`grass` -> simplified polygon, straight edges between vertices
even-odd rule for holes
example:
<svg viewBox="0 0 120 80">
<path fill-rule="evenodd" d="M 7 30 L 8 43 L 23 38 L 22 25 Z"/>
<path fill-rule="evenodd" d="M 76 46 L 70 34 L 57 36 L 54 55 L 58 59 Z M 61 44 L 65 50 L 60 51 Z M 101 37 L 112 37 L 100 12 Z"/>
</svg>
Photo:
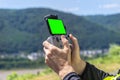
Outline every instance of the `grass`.
<svg viewBox="0 0 120 80">
<path fill-rule="evenodd" d="M 117 70 L 120 69 L 120 55 L 118 56 L 113 55 L 115 56 L 112 55 L 108 55 L 106 56 L 101 57 L 94 59 L 88 60 L 88 62 L 96 66 L 97 68 L 109 73 L 116 73 Z M 60 80 L 60 79 L 57 74 L 52 71 L 53 72 L 51 72 L 48 74 L 41 76 L 39 76 L 31 80 Z"/>
<path fill-rule="evenodd" d="M 113 73 L 117 71 L 119 68 L 120 70 L 120 63 L 113 63 L 109 64 L 105 65 L 107 64 L 97 64 L 95 65 L 97 68 L 109 73 Z"/>
<path fill-rule="evenodd" d="M 109 55 L 101 57 L 95 59 L 91 59 L 86 62 L 88 62 L 94 65 L 98 68 L 106 72 L 111 73 L 116 73 L 116 72 L 120 67 L 120 55 Z M 29 79 L 30 80 L 60 80 L 59 76 L 54 72 L 50 69 L 48 68 L 47 68 L 39 74 L 38 74 L 34 76 L 33 74 L 33 77 Z M 28 80 L 28 78 L 26 76 L 26 79 L 19 79 L 22 80 Z M 32 75 L 31 76 L 28 75 L 30 78 Z"/>
<path fill-rule="evenodd" d="M 98 68 L 106 72 L 110 72 L 109 73 L 117 71 L 119 68 L 120 70 L 120 55 L 109 55 L 101 57 L 100 57 L 96 59 L 90 60 L 88 62 L 94 65 Z"/>
<path fill-rule="evenodd" d="M 50 69 L 51 68 L 46 68 L 44 71 L 39 74 L 38 75 L 38 76 L 31 79 L 28 80 L 60 80 L 60 79 L 57 74 Z"/>
<path fill-rule="evenodd" d="M 43 76 L 39 76 L 35 78 L 31 79 L 34 80 L 60 80 L 60 79 L 56 73 L 52 72 L 48 74 Z"/>
<path fill-rule="evenodd" d="M 95 64 L 96 67 L 106 72 L 111 73 L 116 73 L 116 71 L 120 68 L 120 64 L 118 63 L 113 63 L 111 64 L 106 64 L 108 65 L 104 64 Z M 60 80 L 59 76 L 54 72 L 52 72 L 43 76 L 38 76 L 32 79 L 33 80 Z M 94 64 L 94 63 L 93 62 L 93 64 Z"/>
</svg>

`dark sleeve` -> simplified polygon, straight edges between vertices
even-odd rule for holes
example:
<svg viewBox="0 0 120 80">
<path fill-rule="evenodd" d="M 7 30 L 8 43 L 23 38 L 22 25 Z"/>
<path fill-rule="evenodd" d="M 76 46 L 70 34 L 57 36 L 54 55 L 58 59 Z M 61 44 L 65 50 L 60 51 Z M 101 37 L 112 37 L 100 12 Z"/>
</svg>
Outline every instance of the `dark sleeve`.
<svg viewBox="0 0 120 80">
<path fill-rule="evenodd" d="M 70 73 L 65 76 L 63 80 L 81 80 L 79 76 L 77 76 L 79 75 L 74 72 L 72 72 Z"/>
<path fill-rule="evenodd" d="M 86 67 L 82 75 L 80 75 L 81 79 L 84 80 L 102 80 L 107 76 L 109 76 L 109 74 L 104 72 L 104 71 L 97 69 L 95 66 L 88 63 L 87 62 Z"/>
</svg>

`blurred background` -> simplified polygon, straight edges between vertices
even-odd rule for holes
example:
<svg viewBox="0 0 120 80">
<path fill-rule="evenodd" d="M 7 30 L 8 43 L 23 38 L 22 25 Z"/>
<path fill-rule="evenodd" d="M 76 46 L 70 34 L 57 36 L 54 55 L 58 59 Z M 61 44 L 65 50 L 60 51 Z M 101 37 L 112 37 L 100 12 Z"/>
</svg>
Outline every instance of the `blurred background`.
<svg viewBox="0 0 120 80">
<path fill-rule="evenodd" d="M 50 14 L 57 14 L 60 19 L 63 19 L 65 25 L 66 25 L 68 33 L 71 33 L 78 38 L 79 43 L 81 51 L 80 54 L 83 59 L 93 64 L 98 68 L 107 72 L 115 74 L 120 67 L 120 0 L 55 0 L 20 0 L 0 0 L 0 80 L 60 80 L 58 76 L 49 68 L 45 65 L 44 60 L 44 54 L 43 49 L 42 42 L 47 39 L 48 36 L 50 36 L 47 26 L 44 20 L 43 19 L 45 15 Z"/>
</svg>

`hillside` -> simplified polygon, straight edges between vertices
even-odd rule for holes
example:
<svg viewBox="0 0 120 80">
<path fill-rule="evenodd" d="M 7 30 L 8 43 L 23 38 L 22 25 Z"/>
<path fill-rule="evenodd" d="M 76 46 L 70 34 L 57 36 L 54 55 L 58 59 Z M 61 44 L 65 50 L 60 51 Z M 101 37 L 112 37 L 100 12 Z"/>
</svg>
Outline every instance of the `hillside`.
<svg viewBox="0 0 120 80">
<path fill-rule="evenodd" d="M 108 48 L 110 43 L 120 43 L 120 37 L 119 33 L 109 30 L 98 24 L 91 22 L 83 17 L 82 16 L 78 16 L 68 13 L 66 13 L 54 10 L 42 8 L 31 8 L 27 9 L 23 9 L 17 10 L 11 9 L 0 9 L 0 54 L 3 53 L 16 53 L 22 51 L 28 52 L 32 52 L 40 50 L 42 50 L 42 43 L 49 35 L 49 33 L 45 22 L 43 19 L 44 16 L 48 14 L 56 14 L 60 17 L 59 18 L 63 19 L 66 26 L 67 26 L 67 30 L 68 32 L 73 34 L 74 35 L 78 38 L 81 49 L 101 49 Z"/>
<path fill-rule="evenodd" d="M 103 15 L 98 15 L 90 16 L 86 16 L 85 18 L 91 21 L 99 24 L 102 25 L 111 30 L 113 30 L 117 32 L 119 32 L 120 30 L 120 14 L 114 14 L 112 15 L 105 15 L 107 16 Z"/>
</svg>

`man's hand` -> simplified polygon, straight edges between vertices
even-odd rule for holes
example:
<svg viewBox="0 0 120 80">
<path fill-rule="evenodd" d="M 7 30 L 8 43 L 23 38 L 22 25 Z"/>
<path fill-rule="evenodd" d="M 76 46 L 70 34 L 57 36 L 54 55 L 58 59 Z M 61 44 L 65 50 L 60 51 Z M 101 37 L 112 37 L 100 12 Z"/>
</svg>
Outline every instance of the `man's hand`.
<svg viewBox="0 0 120 80">
<path fill-rule="evenodd" d="M 71 50 L 68 40 L 64 37 L 66 36 L 61 36 L 61 39 L 63 43 L 63 49 L 61 49 L 53 45 L 46 41 L 43 42 L 44 49 L 45 53 L 45 63 L 57 73 L 61 78 L 62 80 L 68 73 L 73 72 L 74 72 L 74 70 L 72 66 L 70 65 L 72 65 L 71 62 Z M 72 37 L 71 38 L 72 40 Z"/>
<path fill-rule="evenodd" d="M 76 38 L 71 34 L 69 35 L 72 42 L 71 47 L 72 47 L 71 60 L 72 67 L 73 67 L 76 73 L 81 74 L 82 74 L 84 70 L 86 65 L 85 61 L 83 61 L 80 57 L 80 50 L 77 38 Z"/>
</svg>

